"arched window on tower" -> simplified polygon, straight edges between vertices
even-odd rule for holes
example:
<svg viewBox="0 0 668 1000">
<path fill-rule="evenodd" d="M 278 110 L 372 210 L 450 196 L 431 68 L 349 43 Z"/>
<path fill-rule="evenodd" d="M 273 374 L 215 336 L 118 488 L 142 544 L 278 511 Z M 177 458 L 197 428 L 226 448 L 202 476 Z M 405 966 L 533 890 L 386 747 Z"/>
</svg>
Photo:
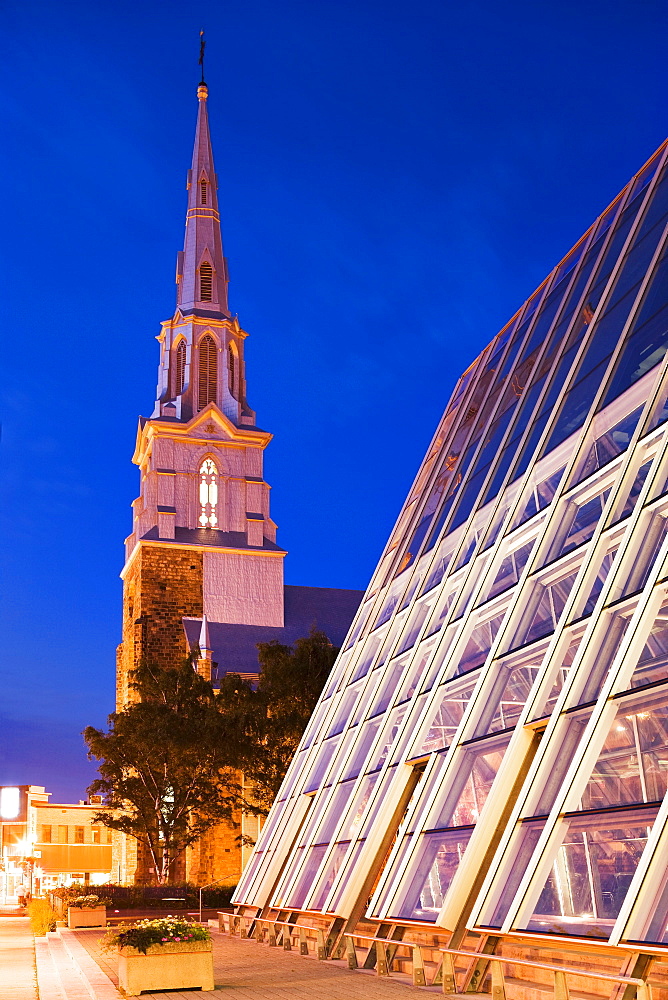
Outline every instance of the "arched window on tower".
<svg viewBox="0 0 668 1000">
<path fill-rule="evenodd" d="M 218 500 L 218 472 L 215 465 L 211 459 L 206 459 L 202 464 L 199 471 L 199 502 L 200 506 L 199 525 L 203 528 L 216 528 L 218 521 L 216 511 Z"/>
<path fill-rule="evenodd" d="M 213 271 L 210 263 L 204 261 L 200 266 L 199 270 L 200 286 L 200 301 L 212 301 L 212 291 Z"/>
<path fill-rule="evenodd" d="M 236 359 L 235 354 L 231 346 L 228 348 L 228 382 L 230 394 L 236 398 Z"/>
<path fill-rule="evenodd" d="M 217 350 L 215 340 L 207 333 L 200 342 L 199 348 L 198 393 L 198 410 L 202 409 L 210 402 L 216 402 L 217 396 Z"/>
<path fill-rule="evenodd" d="M 185 340 L 181 340 L 178 345 L 176 350 L 175 359 L 174 394 L 178 396 L 182 393 L 185 381 L 186 351 L 186 344 Z"/>
<path fill-rule="evenodd" d="M 206 180 L 200 180 L 200 202 L 203 206 L 207 204 L 207 184 Z"/>
</svg>

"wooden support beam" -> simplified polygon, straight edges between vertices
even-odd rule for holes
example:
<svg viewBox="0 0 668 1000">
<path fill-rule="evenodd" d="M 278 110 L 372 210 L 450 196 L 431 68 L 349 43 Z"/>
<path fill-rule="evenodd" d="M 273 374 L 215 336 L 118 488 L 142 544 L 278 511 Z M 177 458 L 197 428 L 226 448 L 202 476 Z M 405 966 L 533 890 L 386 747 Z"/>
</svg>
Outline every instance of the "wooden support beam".
<svg viewBox="0 0 668 1000">
<path fill-rule="evenodd" d="M 412 945 L 412 972 L 413 984 L 417 986 L 425 986 L 426 982 L 425 971 L 422 950 L 419 945 Z"/>
<path fill-rule="evenodd" d="M 497 960 L 490 961 L 492 985 L 491 994 L 492 1000 L 506 1000 L 505 985 L 502 963 Z"/>
</svg>

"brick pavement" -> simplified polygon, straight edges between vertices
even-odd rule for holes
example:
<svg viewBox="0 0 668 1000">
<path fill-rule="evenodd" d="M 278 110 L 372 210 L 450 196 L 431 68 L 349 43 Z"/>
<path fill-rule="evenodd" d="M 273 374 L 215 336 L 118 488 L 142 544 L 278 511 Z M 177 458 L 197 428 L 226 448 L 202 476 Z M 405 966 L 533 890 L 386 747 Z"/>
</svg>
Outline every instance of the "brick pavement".
<svg viewBox="0 0 668 1000">
<path fill-rule="evenodd" d="M 34 940 L 27 917 L 10 914 L 6 908 L 0 908 L 5 910 L 0 916 L 0 1000 L 38 1000 L 36 976 Z"/>
<path fill-rule="evenodd" d="M 419 988 L 395 979 L 378 978 L 374 973 L 348 970 L 342 963 L 322 962 L 277 948 L 271 948 L 248 939 L 232 938 L 213 931 L 214 966 L 216 989 L 206 995 L 227 1000 L 408 1000 L 419 997 L 424 1000 L 427 993 L 440 993 L 439 987 Z M 113 982 L 117 984 L 117 960 L 115 955 L 102 953 L 99 947 L 100 929 L 78 929 L 74 934 Z M 191 1000 L 199 994 L 192 991 L 171 991 L 163 993 L 143 994 L 157 1000 Z"/>
</svg>

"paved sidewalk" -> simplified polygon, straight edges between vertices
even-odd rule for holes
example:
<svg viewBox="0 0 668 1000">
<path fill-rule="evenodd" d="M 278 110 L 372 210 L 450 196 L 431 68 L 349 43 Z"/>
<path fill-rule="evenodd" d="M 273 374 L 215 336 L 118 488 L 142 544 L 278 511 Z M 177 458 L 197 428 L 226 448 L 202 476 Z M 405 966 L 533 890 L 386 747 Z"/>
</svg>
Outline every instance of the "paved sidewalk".
<svg viewBox="0 0 668 1000">
<path fill-rule="evenodd" d="M 381 979 L 372 973 L 349 970 L 338 963 L 322 962 L 277 948 L 271 948 L 248 939 L 232 938 L 213 932 L 214 967 L 216 990 L 205 995 L 226 1000 L 413 1000 L 419 996 L 422 1000 L 431 992 L 440 993 L 440 988 L 418 988 L 393 979 Z M 99 947 L 100 929 L 86 929 L 73 932 L 113 982 L 117 984 L 117 960 L 115 955 L 102 953 Z M 171 991 L 163 993 L 144 994 L 154 1000 L 192 1000 L 201 994 L 191 991 Z"/>
<path fill-rule="evenodd" d="M 38 1000 L 36 976 L 34 940 L 27 917 L 10 915 L 6 909 L 0 916 L 0 1000 Z"/>
</svg>

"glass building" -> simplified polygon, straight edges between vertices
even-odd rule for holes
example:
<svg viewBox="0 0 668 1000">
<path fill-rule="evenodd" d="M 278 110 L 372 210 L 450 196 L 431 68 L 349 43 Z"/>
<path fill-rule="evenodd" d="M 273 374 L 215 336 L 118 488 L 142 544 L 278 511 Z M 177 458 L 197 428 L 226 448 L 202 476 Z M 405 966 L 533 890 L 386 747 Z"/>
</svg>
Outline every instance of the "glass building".
<svg viewBox="0 0 668 1000">
<path fill-rule="evenodd" d="M 464 373 L 455 389 L 237 891 L 237 913 L 326 928 L 334 952 L 342 934 L 386 935 L 500 954 L 514 942 L 515 954 L 596 943 L 591 962 L 638 972 L 636 955 L 668 953 L 668 456 L 668 167 L 665 143 Z"/>
</svg>

